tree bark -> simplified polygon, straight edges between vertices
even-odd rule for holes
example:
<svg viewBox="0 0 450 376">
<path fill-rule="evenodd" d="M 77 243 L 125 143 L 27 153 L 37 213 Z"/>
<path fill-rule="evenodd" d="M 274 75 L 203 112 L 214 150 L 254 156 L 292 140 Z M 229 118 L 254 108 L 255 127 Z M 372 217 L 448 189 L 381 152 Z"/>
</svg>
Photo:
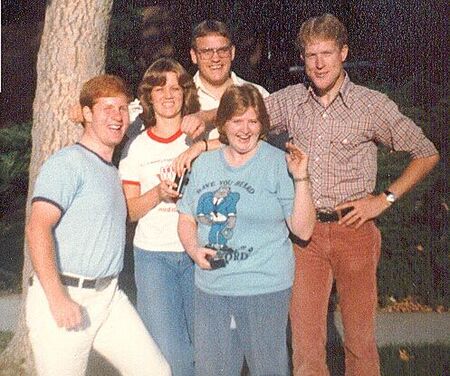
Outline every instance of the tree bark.
<svg viewBox="0 0 450 376">
<path fill-rule="evenodd" d="M 28 219 L 31 197 L 37 175 L 41 166 L 50 155 L 61 148 L 77 141 L 82 133 L 82 127 L 71 122 L 68 117 L 70 106 L 76 103 L 82 84 L 93 76 L 104 72 L 107 40 L 113 0 L 48 0 L 43 31 L 37 62 L 37 86 L 33 105 L 32 150 L 29 172 L 29 181 L 26 217 Z M 22 302 L 17 327 L 13 338 L 6 349 L 0 356 L 0 375 L 34 375 L 35 373 L 25 320 L 24 302 L 27 292 L 27 285 L 32 269 L 25 242 L 24 247 L 24 261 L 22 287 Z"/>
</svg>

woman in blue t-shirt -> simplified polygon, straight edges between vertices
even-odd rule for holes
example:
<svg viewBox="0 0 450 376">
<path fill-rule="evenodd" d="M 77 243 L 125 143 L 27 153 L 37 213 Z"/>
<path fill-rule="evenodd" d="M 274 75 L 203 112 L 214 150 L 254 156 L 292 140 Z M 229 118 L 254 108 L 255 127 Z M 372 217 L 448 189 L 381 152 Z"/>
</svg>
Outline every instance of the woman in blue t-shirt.
<svg viewBox="0 0 450 376">
<path fill-rule="evenodd" d="M 269 121 L 262 97 L 253 85 L 231 86 L 223 95 L 218 109 L 216 122 L 223 148 L 201 154 L 193 166 L 188 184 L 178 207 L 180 213 L 178 231 L 182 244 L 196 264 L 195 283 L 194 347 L 196 375 L 240 375 L 244 357 L 252 374 L 285 375 L 289 374 L 286 335 L 289 302 L 294 273 L 294 262 L 289 230 L 302 239 L 307 239 L 311 236 L 315 220 L 315 214 L 307 171 L 308 157 L 292 143 L 287 143 L 287 155 L 263 141 L 269 129 Z"/>
</svg>

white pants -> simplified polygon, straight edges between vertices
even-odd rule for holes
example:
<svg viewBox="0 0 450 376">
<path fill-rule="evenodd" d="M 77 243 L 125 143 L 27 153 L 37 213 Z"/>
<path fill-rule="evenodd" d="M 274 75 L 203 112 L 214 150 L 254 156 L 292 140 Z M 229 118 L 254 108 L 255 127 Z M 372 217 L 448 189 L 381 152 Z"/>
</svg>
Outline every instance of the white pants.
<svg viewBox="0 0 450 376">
<path fill-rule="evenodd" d="M 26 318 L 37 371 L 39 376 L 80 376 L 85 374 L 91 348 L 95 349 L 125 376 L 171 376 L 170 368 L 157 346 L 148 333 L 137 313 L 125 294 L 117 287 L 117 279 L 114 279 L 106 289 L 99 291 L 74 287 L 67 287 L 68 292 L 72 299 L 83 307 L 84 311 L 85 327 L 80 330 L 68 330 L 58 327 L 52 316 L 45 294 L 37 278 L 33 277 L 33 285 L 29 288 L 26 304 Z"/>
</svg>

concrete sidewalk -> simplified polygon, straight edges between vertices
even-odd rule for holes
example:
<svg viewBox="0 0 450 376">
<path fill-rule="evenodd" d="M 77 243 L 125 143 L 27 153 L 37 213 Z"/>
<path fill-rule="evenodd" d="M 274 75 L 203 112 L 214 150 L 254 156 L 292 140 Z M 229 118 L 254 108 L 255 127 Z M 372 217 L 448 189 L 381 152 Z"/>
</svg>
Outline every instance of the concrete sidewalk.
<svg viewBox="0 0 450 376">
<path fill-rule="evenodd" d="M 18 318 L 19 308 L 21 300 L 21 295 L 10 294 L 1 296 L 0 297 L 0 331 L 14 331 Z"/>
<path fill-rule="evenodd" d="M 378 312 L 377 316 L 376 335 L 378 347 L 394 344 L 413 344 L 434 343 L 438 342 L 443 343 L 450 344 L 450 312 L 438 313 L 434 312 L 424 313 L 400 313 Z M 340 313 L 335 312 L 335 324 L 342 339 L 343 334 Z"/>
<path fill-rule="evenodd" d="M 391 344 L 403 344 L 410 343 L 414 344 L 423 343 L 433 343 L 438 342 L 450 344 L 450 313 L 391 313 L 379 312 L 377 316 L 377 323 L 376 332 L 378 345 L 383 346 Z M 21 299 L 21 295 L 5 295 L 0 298 L 0 331 L 13 331 L 17 322 L 19 307 Z M 340 312 L 334 312 L 334 328 L 330 329 L 336 331 L 342 339 L 342 326 Z"/>
</svg>

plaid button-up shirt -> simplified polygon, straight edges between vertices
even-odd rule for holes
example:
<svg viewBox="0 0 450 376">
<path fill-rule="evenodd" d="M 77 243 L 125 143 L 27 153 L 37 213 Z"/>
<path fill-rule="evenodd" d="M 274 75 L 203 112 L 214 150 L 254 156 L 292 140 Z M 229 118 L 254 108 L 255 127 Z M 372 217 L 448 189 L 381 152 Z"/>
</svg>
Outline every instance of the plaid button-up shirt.
<svg viewBox="0 0 450 376">
<path fill-rule="evenodd" d="M 272 94 L 265 99 L 271 123 L 271 128 L 274 133 L 285 131 L 294 139 L 294 143 L 303 149 L 309 156 L 309 169 L 316 209 L 332 209 L 340 203 L 361 198 L 374 191 L 377 171 L 377 144 L 381 143 L 396 151 L 408 151 L 412 158 L 426 157 L 437 153 L 436 149 L 414 122 L 402 114 L 395 103 L 382 93 L 352 83 L 347 74 L 337 97 L 327 108 L 322 106 L 311 89 L 307 89 L 303 84 L 293 85 Z"/>
</svg>

